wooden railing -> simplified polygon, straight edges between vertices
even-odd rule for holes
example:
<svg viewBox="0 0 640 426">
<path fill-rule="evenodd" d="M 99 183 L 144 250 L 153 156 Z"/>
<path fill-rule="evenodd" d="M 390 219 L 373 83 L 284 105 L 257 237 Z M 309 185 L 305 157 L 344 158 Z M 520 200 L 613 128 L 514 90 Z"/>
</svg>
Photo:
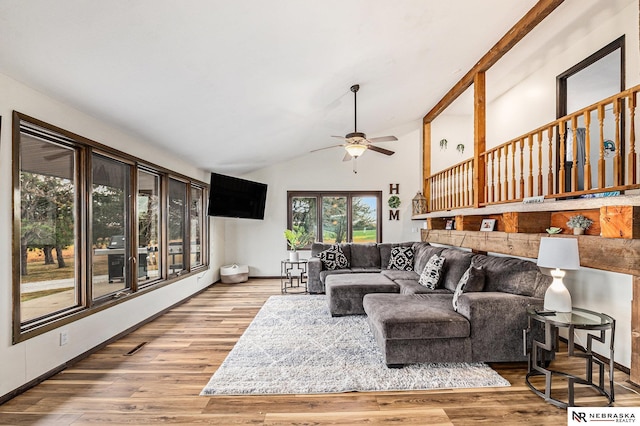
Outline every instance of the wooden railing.
<svg viewBox="0 0 640 426">
<path fill-rule="evenodd" d="M 473 186 L 473 159 L 469 159 L 442 171 L 430 177 L 428 185 L 430 189 L 428 199 L 431 211 L 446 210 L 457 208 L 473 206 L 474 199 Z"/>
<path fill-rule="evenodd" d="M 479 187 L 483 197 L 473 192 L 474 160 L 470 159 L 427 177 L 425 182 L 428 189 L 429 211 L 437 211 L 492 204 L 518 202 L 529 197 L 563 198 L 598 192 L 617 191 L 640 188 L 637 164 L 639 160 L 636 148 L 635 117 L 639 85 L 554 121 L 526 134 L 480 153 L 479 158 L 484 162 L 485 178 Z"/>
</svg>

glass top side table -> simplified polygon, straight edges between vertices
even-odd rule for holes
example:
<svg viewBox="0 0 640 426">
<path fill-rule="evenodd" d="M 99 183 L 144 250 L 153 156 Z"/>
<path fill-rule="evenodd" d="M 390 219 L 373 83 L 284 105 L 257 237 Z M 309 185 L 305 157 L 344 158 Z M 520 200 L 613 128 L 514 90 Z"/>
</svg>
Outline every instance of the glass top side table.
<svg viewBox="0 0 640 426">
<path fill-rule="evenodd" d="M 550 314 L 543 313 L 532 306 L 527 308 L 529 319 L 527 334 L 531 340 L 529 355 L 528 371 L 525 380 L 531 390 L 546 401 L 560 408 L 575 407 L 575 384 L 585 385 L 590 387 L 606 398 L 609 407 L 614 400 L 614 350 L 615 320 L 608 315 L 574 307 L 571 312 L 563 313 L 558 312 Z M 585 373 L 583 377 L 546 367 L 545 354 L 555 355 L 557 347 L 558 328 L 566 328 L 568 334 L 567 338 L 568 356 L 583 358 L 586 364 Z M 596 357 L 592 350 L 592 345 L 594 340 L 604 344 L 607 330 L 611 333 L 609 348 L 609 381 L 608 391 L 605 387 L 605 363 Z M 552 397 L 553 377 L 561 376 L 567 379 L 567 400 L 565 401 Z M 575 346 L 576 330 L 586 330 L 586 347 L 583 352 Z M 536 321 L 544 326 L 544 341 L 539 341 L 533 338 L 532 327 Z M 531 383 L 531 377 L 545 375 L 545 390 L 540 390 Z M 593 368 L 595 364 L 598 368 L 598 382 L 594 381 Z"/>
</svg>

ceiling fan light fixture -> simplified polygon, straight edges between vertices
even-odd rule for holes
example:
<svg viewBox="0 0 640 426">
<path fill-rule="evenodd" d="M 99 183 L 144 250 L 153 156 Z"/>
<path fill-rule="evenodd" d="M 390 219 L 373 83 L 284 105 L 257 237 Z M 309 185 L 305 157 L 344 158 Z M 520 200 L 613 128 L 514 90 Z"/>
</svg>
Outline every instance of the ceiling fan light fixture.
<svg viewBox="0 0 640 426">
<path fill-rule="evenodd" d="M 345 149 L 353 158 L 358 157 L 362 155 L 367 148 L 367 146 L 362 144 L 357 143 L 353 143 L 353 144 L 346 145 Z"/>
</svg>

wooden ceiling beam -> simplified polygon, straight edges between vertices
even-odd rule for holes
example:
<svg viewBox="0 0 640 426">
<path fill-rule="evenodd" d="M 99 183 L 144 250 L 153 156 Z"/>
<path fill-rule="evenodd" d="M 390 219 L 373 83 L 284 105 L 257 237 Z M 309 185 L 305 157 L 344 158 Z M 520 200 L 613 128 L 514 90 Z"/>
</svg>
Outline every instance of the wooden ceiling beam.
<svg viewBox="0 0 640 426">
<path fill-rule="evenodd" d="M 531 9 L 496 43 L 456 85 L 424 116 L 423 123 L 429 123 L 445 109 L 472 84 L 477 73 L 485 72 L 501 58 L 561 4 L 565 0 L 541 0 Z"/>
</svg>

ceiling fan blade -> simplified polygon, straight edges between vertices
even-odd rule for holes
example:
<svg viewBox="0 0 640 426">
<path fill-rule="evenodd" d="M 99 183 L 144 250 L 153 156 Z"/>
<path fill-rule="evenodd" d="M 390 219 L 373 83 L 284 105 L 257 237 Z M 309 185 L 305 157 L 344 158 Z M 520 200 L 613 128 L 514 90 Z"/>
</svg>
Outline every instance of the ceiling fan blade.
<svg viewBox="0 0 640 426">
<path fill-rule="evenodd" d="M 368 138 L 369 141 L 374 143 L 377 142 L 397 141 L 398 140 L 397 137 L 393 136 L 386 136 L 382 137 Z"/>
<path fill-rule="evenodd" d="M 310 151 L 311 153 L 327 149 L 338 147 L 342 147 L 345 145 L 343 144 L 337 144 L 339 145 L 334 145 L 317 149 Z"/>
<path fill-rule="evenodd" d="M 394 154 L 394 151 L 392 151 L 382 148 L 370 144 L 366 146 L 368 147 L 367 148 L 373 151 L 375 151 L 389 156 Z"/>
<path fill-rule="evenodd" d="M 340 139 L 344 139 L 342 140 L 347 139 L 343 136 L 340 136 L 332 135 L 331 137 Z"/>
<path fill-rule="evenodd" d="M 353 158 L 352 157 L 348 152 L 346 152 L 344 157 L 343 158 L 343 162 L 349 161 Z"/>
</svg>

